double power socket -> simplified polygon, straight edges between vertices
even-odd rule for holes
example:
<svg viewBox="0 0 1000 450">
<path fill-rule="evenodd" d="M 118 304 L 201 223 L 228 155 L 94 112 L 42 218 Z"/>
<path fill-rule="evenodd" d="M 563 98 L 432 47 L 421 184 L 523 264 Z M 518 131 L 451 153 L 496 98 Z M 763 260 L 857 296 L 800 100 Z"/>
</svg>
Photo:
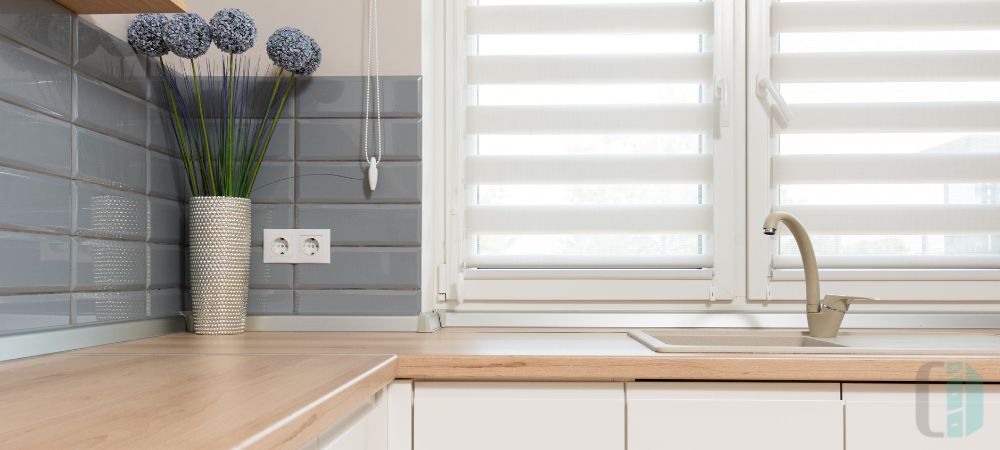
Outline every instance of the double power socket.
<svg viewBox="0 0 1000 450">
<path fill-rule="evenodd" d="M 330 229 L 265 229 L 263 234 L 263 263 L 304 264 L 330 264 Z"/>
</svg>

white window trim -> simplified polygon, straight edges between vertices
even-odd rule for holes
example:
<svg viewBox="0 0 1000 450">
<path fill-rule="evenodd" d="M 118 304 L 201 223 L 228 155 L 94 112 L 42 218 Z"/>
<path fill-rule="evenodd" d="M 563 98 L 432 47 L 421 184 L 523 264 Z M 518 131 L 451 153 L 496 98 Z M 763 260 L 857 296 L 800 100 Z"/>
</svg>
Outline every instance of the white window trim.
<svg viewBox="0 0 1000 450">
<path fill-rule="evenodd" d="M 716 215 L 714 288 L 716 303 L 707 303 L 704 298 L 659 301 L 626 300 L 644 296 L 643 288 L 619 291 L 611 301 L 572 302 L 557 298 L 533 302 L 462 302 L 468 281 L 495 281 L 482 278 L 511 278 L 506 291 L 515 290 L 524 281 L 511 271 L 499 271 L 488 274 L 463 272 L 459 264 L 465 242 L 460 236 L 464 188 L 460 166 L 452 155 L 464 143 L 463 84 L 449 83 L 465 65 L 458 47 L 463 43 L 461 2 L 424 0 L 423 50 L 424 130 L 423 136 L 425 209 L 424 218 L 424 291 L 423 311 L 439 310 L 471 317 L 492 312 L 520 313 L 635 311 L 674 313 L 705 312 L 763 314 L 801 313 L 805 293 L 800 270 L 770 270 L 770 245 L 759 229 L 770 208 L 769 118 L 765 103 L 747 93 L 754 92 L 757 73 L 769 75 L 769 40 L 760 30 L 769 30 L 767 0 L 736 1 L 733 7 L 732 52 L 730 56 L 733 115 L 729 129 L 733 155 L 728 166 L 715 164 L 715 180 L 732 180 L 731 221 Z M 874 311 L 885 314 L 922 312 L 929 313 L 1000 313 L 1000 283 L 992 272 L 947 270 L 913 281 L 916 271 L 894 271 L 882 279 L 851 279 L 842 272 L 821 271 L 822 292 L 854 293 L 879 297 L 890 302 L 875 305 L 857 304 L 851 313 Z M 633 281 L 653 278 L 640 271 L 620 271 L 620 277 L 607 282 L 629 287 Z M 558 292 L 574 284 L 570 276 L 550 281 L 547 290 Z M 690 280 L 662 280 L 664 284 L 655 288 L 667 292 L 681 292 L 680 283 Z M 438 269 L 442 265 L 446 266 L 445 288 L 439 286 Z M 760 322 L 735 320 L 747 326 Z M 956 326 L 960 323 L 953 321 L 940 326 Z M 722 239 L 730 236 L 728 248 Z"/>
<path fill-rule="evenodd" d="M 821 294 L 853 294 L 879 298 L 886 301 L 905 302 L 899 309 L 903 311 L 1000 311 L 1000 270 L 965 270 L 944 269 L 940 270 L 847 271 L 841 270 L 820 270 Z M 770 240 L 762 234 L 761 226 L 767 214 L 771 212 L 771 166 L 770 155 L 771 125 L 769 100 L 752 97 L 747 104 L 747 267 L 748 303 L 766 304 L 770 301 L 798 301 L 805 298 L 804 277 L 800 269 L 774 270 L 771 266 Z M 758 74 L 762 77 L 770 77 L 770 25 L 769 0 L 747 0 L 747 31 L 746 88 L 753 92 Z M 886 310 L 890 305 L 869 305 L 857 304 L 851 311 L 871 309 Z"/>
<path fill-rule="evenodd" d="M 713 269 L 664 270 L 652 275 L 649 271 L 609 270 L 587 280 L 580 280 L 579 274 L 536 274 L 521 278 L 518 270 L 471 271 L 462 267 L 467 242 L 463 224 L 466 189 L 464 184 L 465 106 L 465 1 L 424 0 L 433 4 L 432 13 L 443 20 L 431 20 L 434 38 L 432 48 L 425 47 L 425 68 L 430 65 L 440 73 L 432 82 L 433 92 L 429 93 L 425 82 L 425 102 L 430 103 L 433 133 L 428 133 L 425 122 L 425 144 L 429 142 L 436 159 L 424 161 L 433 164 L 433 213 L 445 218 L 442 224 L 432 221 L 443 233 L 434 232 L 433 267 L 445 266 L 446 279 L 431 283 L 435 302 L 432 308 L 454 310 L 465 302 L 505 303 L 513 301 L 564 302 L 602 302 L 605 309 L 648 310 L 648 305 L 630 305 L 622 302 L 635 301 L 654 302 L 699 301 L 731 302 L 745 297 L 744 194 L 743 171 L 744 151 L 744 70 L 736 63 L 743 60 L 742 21 L 733 0 L 715 0 L 716 15 L 714 60 L 715 72 L 725 74 L 730 84 L 730 127 L 720 128 L 714 146 L 715 157 L 713 189 L 714 199 Z M 444 288 L 437 286 L 441 281 L 448 286 Z"/>
</svg>

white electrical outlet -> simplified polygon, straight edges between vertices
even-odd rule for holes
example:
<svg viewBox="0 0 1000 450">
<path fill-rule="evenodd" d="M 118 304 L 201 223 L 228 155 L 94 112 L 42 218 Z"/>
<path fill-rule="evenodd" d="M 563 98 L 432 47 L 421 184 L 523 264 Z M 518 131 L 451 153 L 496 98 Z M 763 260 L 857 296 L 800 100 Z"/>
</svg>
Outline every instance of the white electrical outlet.
<svg viewBox="0 0 1000 450">
<path fill-rule="evenodd" d="M 263 239 L 264 244 L 263 263 L 306 264 L 330 264 L 330 229 L 265 229 Z"/>
</svg>

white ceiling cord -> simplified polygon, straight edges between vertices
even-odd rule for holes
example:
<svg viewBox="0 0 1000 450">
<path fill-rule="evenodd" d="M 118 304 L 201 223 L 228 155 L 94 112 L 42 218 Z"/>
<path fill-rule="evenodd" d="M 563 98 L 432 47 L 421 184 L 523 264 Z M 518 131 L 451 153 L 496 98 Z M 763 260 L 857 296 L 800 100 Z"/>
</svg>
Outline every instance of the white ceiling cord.
<svg viewBox="0 0 1000 450">
<path fill-rule="evenodd" d="M 379 67 L 378 44 L 377 0 L 369 0 L 368 25 L 367 65 L 366 78 L 366 104 L 364 132 L 364 144 L 365 160 L 369 162 L 368 176 L 370 189 L 375 191 L 378 179 L 378 173 L 377 164 L 382 160 L 382 133 L 380 95 Z M 375 130 L 377 134 L 377 156 L 369 157 L 368 146 L 368 126 L 370 119 L 371 90 L 372 74 L 372 51 L 374 41 L 375 87 L 375 103 L 376 123 Z"/>
</svg>

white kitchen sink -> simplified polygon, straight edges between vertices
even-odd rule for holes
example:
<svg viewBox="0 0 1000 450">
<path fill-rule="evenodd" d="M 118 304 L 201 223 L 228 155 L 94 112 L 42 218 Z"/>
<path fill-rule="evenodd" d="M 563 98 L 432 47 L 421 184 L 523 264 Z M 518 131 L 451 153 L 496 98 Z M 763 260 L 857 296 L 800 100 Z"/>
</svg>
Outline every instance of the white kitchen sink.
<svg viewBox="0 0 1000 450">
<path fill-rule="evenodd" d="M 813 338 L 803 331 L 763 330 L 713 330 L 646 329 L 628 331 L 629 335 L 654 351 L 662 353 L 792 353 L 815 354 L 945 354 L 1000 355 L 1000 336 L 989 334 L 924 333 L 898 334 L 871 332 L 842 332 L 835 338 Z"/>
</svg>

